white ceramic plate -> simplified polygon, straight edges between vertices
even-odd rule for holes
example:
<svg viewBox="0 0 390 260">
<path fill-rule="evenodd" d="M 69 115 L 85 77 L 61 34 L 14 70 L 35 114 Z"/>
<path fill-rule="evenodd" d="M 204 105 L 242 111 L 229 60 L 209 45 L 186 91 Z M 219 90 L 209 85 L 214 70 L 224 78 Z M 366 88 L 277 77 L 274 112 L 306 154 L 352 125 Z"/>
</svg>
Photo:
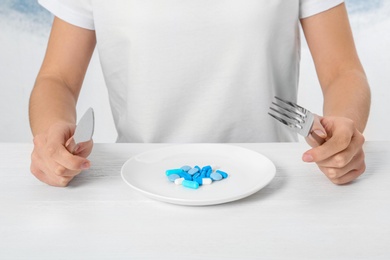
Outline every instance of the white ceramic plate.
<svg viewBox="0 0 390 260">
<path fill-rule="evenodd" d="M 273 163 L 266 157 L 254 151 L 237 146 L 221 144 L 186 144 L 182 145 L 174 145 L 142 153 L 131 158 L 124 164 L 121 170 L 122 177 L 127 184 L 131 187 L 149 197 L 157 200 L 176 204 L 187 205 L 208 205 L 219 204 L 237 200 L 249 196 L 258 191 L 269 183 L 274 178 L 276 169 Z M 229 177 L 220 181 L 215 181 L 210 185 L 203 185 L 196 189 L 192 189 L 182 186 L 178 186 L 168 180 L 165 174 L 166 169 L 179 168 L 184 165 L 188 165 L 192 167 L 196 165 L 201 167 L 207 165 L 217 166 L 222 170 L 228 173 Z"/>
</svg>

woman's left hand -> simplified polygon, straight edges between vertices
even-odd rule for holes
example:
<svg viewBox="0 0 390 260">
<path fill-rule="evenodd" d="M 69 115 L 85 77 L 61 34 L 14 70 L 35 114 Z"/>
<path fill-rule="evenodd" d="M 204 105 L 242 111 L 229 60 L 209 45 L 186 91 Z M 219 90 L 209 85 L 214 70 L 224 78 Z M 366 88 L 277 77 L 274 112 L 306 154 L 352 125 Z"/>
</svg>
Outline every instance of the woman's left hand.
<svg viewBox="0 0 390 260">
<path fill-rule="evenodd" d="M 302 157 L 303 161 L 308 162 L 315 162 L 323 173 L 335 184 L 344 184 L 349 183 L 363 174 L 366 168 L 365 161 L 365 157 L 363 149 L 363 145 L 365 141 L 364 136 L 356 129 L 354 122 L 350 119 L 343 117 L 323 117 L 321 118 L 317 116 L 314 124 L 312 133 L 306 140 L 313 148 L 305 152 Z"/>
</svg>

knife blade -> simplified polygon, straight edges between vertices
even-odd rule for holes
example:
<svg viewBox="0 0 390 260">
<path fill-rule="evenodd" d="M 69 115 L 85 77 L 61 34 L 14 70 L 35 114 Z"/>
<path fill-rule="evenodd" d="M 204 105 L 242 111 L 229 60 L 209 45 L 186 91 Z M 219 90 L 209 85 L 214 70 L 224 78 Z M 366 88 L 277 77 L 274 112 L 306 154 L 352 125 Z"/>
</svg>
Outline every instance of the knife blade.
<svg viewBox="0 0 390 260">
<path fill-rule="evenodd" d="M 86 112 L 84 114 L 79 121 L 77 125 L 73 136 L 67 141 L 65 145 L 69 152 L 73 154 L 75 153 L 77 148 L 78 148 L 80 143 L 82 143 L 87 142 L 91 140 L 94 132 L 94 126 L 95 122 L 94 115 L 94 111 L 92 108 L 88 108 Z"/>
</svg>

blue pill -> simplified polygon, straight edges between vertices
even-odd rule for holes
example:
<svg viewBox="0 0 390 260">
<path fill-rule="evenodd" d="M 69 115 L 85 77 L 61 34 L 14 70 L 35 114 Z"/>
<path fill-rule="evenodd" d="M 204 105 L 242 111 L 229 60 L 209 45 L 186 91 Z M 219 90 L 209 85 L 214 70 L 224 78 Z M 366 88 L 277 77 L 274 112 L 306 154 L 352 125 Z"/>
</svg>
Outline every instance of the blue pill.
<svg viewBox="0 0 390 260">
<path fill-rule="evenodd" d="M 198 172 L 199 172 L 199 169 L 197 168 L 193 168 L 191 169 L 187 172 L 191 175 L 193 175 Z"/>
<path fill-rule="evenodd" d="M 167 176 L 169 181 L 173 182 L 177 179 L 181 177 L 177 174 L 171 174 Z"/>
<path fill-rule="evenodd" d="M 212 169 L 211 168 L 209 169 L 208 170 L 206 174 L 206 178 L 210 178 L 211 172 L 212 174 Z"/>
<path fill-rule="evenodd" d="M 221 174 L 223 178 L 227 178 L 228 176 L 228 174 L 227 173 L 220 170 L 218 170 L 215 172 Z"/>
<path fill-rule="evenodd" d="M 182 171 L 179 175 L 179 176 L 184 178 L 186 180 L 192 180 L 193 178 L 191 175 L 184 171 Z"/>
<path fill-rule="evenodd" d="M 202 172 L 203 170 L 207 172 L 208 170 L 212 170 L 212 167 L 209 165 L 205 166 L 202 168 Z"/>
<path fill-rule="evenodd" d="M 222 179 L 223 178 L 221 174 L 216 172 L 212 173 L 211 172 L 210 178 L 214 181 L 218 181 Z"/>
<path fill-rule="evenodd" d="M 200 172 L 196 172 L 192 177 L 194 179 L 198 178 L 201 174 Z"/>
<path fill-rule="evenodd" d="M 180 168 L 184 171 L 189 172 L 187 171 L 191 170 L 192 167 L 187 165 L 183 166 Z"/>
<path fill-rule="evenodd" d="M 196 182 L 199 184 L 200 187 L 203 183 L 203 178 L 199 177 L 196 178 L 192 180 Z"/>
<path fill-rule="evenodd" d="M 194 189 L 198 189 L 199 187 L 199 183 L 195 181 L 184 180 L 182 183 L 183 186 L 189 188 Z"/>
<path fill-rule="evenodd" d="M 166 171 L 166 175 L 168 176 L 172 174 L 176 174 L 180 175 L 183 171 L 182 169 L 169 169 L 167 170 Z"/>
</svg>

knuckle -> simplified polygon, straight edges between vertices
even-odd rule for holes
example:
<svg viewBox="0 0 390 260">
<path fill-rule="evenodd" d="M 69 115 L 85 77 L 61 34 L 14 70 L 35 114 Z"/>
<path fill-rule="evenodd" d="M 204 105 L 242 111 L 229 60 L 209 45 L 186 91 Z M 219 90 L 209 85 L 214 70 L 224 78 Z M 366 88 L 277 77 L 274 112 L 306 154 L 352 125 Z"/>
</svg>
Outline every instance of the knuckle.
<svg viewBox="0 0 390 260">
<path fill-rule="evenodd" d="M 363 134 L 359 135 L 361 136 L 362 143 L 365 143 L 366 139 L 364 135 Z"/>
<path fill-rule="evenodd" d="M 332 180 L 337 178 L 338 175 L 336 169 L 332 168 L 331 168 L 327 170 L 326 174 L 328 177 L 329 178 Z"/>
<path fill-rule="evenodd" d="M 364 135 L 360 134 L 359 134 L 357 138 L 358 143 L 361 145 L 363 145 L 365 143 L 365 139 Z"/>
<path fill-rule="evenodd" d="M 55 175 L 59 176 L 63 176 L 66 172 L 66 168 L 62 166 L 58 166 L 57 168 L 56 166 L 55 172 L 54 170 Z"/>
<path fill-rule="evenodd" d="M 345 157 L 340 154 L 336 154 L 338 155 L 335 155 L 333 159 L 334 163 L 334 165 L 336 168 L 340 168 L 344 167 L 347 163 L 347 161 Z"/>
<path fill-rule="evenodd" d="M 69 183 L 71 179 L 70 178 L 62 177 L 58 179 L 57 184 L 59 187 L 64 187 L 68 186 Z"/>
<path fill-rule="evenodd" d="M 56 152 L 56 147 L 54 145 L 50 145 L 47 147 L 47 151 L 49 155 L 49 156 L 53 156 Z"/>
</svg>

